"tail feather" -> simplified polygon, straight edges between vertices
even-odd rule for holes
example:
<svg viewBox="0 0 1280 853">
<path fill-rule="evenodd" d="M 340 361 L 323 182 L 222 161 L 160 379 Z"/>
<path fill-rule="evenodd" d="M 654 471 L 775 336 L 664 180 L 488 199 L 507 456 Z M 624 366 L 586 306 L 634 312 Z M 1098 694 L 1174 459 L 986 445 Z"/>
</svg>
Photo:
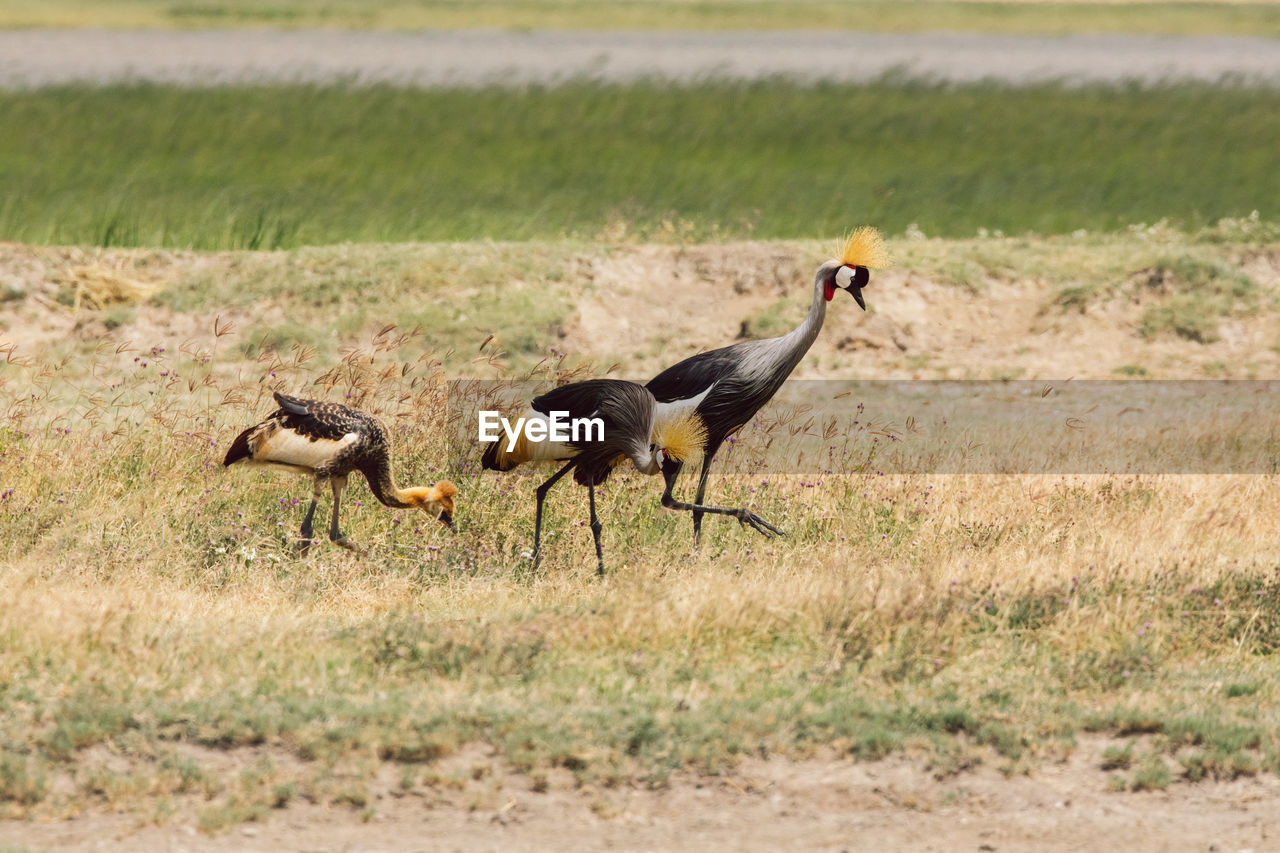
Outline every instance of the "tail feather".
<svg viewBox="0 0 1280 853">
<path fill-rule="evenodd" d="M 251 458 L 252 452 L 249 443 L 249 437 L 255 428 L 254 426 L 240 433 L 232 443 L 228 451 L 224 460 L 224 466 L 229 466 L 241 460 Z"/>
<path fill-rule="evenodd" d="M 299 398 L 288 396 L 276 390 L 273 395 L 276 402 L 283 410 L 291 414 L 298 415 L 304 415 L 308 414 L 308 409 L 305 401 Z"/>
<path fill-rule="evenodd" d="M 488 443 L 482 457 L 482 467 L 487 470 L 508 471 L 516 467 L 526 460 L 520 453 L 523 448 L 523 441 L 518 442 L 513 452 L 507 452 L 504 438 Z"/>
<path fill-rule="evenodd" d="M 482 468 L 486 470 L 493 470 L 502 471 L 507 470 L 501 463 L 499 459 L 501 441 L 493 441 L 486 445 L 482 458 Z"/>
<path fill-rule="evenodd" d="M 526 431 L 520 430 L 512 447 L 508 449 L 509 441 L 506 436 L 501 436 L 495 441 L 489 442 L 482 457 L 482 467 L 489 470 L 509 471 L 521 464 L 533 460 L 555 458 L 553 449 L 560 449 L 562 445 L 554 445 L 550 442 L 528 442 Z M 525 413 L 524 419 L 545 418 L 543 414 L 531 409 Z"/>
</svg>

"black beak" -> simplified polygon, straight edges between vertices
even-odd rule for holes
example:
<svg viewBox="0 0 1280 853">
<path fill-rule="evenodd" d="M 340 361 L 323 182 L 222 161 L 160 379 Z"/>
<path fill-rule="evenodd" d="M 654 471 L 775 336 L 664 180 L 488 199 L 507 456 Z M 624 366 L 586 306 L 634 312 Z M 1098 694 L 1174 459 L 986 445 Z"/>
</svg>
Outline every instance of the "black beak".
<svg viewBox="0 0 1280 853">
<path fill-rule="evenodd" d="M 670 490 L 684 463 L 665 455 L 662 464 L 662 472 L 666 486 Z"/>
<path fill-rule="evenodd" d="M 864 266 L 841 266 L 836 275 L 836 286 L 845 288 L 858 304 L 861 310 L 867 310 L 867 303 L 863 299 L 863 289 L 872 277 L 872 272 Z M 841 283 L 841 279 L 846 277 L 846 270 L 853 270 L 846 283 Z"/>
<path fill-rule="evenodd" d="M 447 512 L 442 512 L 439 517 L 439 520 L 449 528 L 452 532 L 456 533 L 456 526 L 451 514 Z"/>
<path fill-rule="evenodd" d="M 852 268 L 854 272 L 846 287 L 848 291 L 862 309 L 866 311 L 866 305 L 861 292 L 864 287 L 866 287 L 869 281 L 869 268 L 862 266 L 856 266 Z"/>
</svg>

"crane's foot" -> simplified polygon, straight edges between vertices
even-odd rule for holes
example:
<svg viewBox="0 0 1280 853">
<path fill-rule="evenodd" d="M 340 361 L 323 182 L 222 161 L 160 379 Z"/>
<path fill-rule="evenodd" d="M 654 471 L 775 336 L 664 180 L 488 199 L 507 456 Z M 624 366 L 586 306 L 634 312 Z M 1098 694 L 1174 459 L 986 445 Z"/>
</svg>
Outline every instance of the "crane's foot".
<svg viewBox="0 0 1280 853">
<path fill-rule="evenodd" d="M 360 556 L 365 556 L 365 551 L 355 544 L 345 536 L 340 536 L 332 540 L 334 544 L 349 550 Z"/>
<path fill-rule="evenodd" d="M 754 530 L 767 538 L 786 535 L 783 530 L 773 525 L 749 510 L 739 509 L 733 514 L 741 524 L 749 526 Z"/>
<path fill-rule="evenodd" d="M 299 555 L 304 557 L 308 554 L 311 547 L 315 540 L 313 539 L 305 537 L 299 540 L 298 547 Z"/>
</svg>

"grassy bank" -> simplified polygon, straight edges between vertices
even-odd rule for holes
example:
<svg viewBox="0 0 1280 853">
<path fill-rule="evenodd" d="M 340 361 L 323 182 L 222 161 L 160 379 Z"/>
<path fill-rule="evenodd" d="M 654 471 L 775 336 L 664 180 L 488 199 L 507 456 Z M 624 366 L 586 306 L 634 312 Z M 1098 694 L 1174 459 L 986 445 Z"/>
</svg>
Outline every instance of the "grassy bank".
<svg viewBox="0 0 1280 853">
<path fill-rule="evenodd" d="M 318 4 L 297 0 L 274 0 L 270 5 L 242 0 L 13 0 L 0 9 L 0 27 L 186 28 L 191 27 L 324 27 L 366 29 L 474 28 L 479 27 L 566 29 L 711 29 L 715 30 L 848 29 L 880 32 L 911 32 L 939 30 L 1032 34 L 1111 32 L 1175 35 L 1249 35 L 1269 37 L 1280 35 L 1280 15 L 1273 4 L 1222 2 L 929 2 L 806 0 L 741 3 L 733 0 L 630 0 L 608 4 L 575 0 L 498 0 L 464 3 L 436 0 L 409 3 L 402 0 L 340 0 Z"/>
<path fill-rule="evenodd" d="M 528 562 L 536 474 L 480 475 L 472 465 L 445 470 L 444 377 L 515 373 L 477 350 L 489 333 L 551 347 L 556 335 L 519 312 L 497 312 L 450 354 L 391 324 L 409 310 L 482 310 L 487 283 L 520 273 L 519 287 L 555 293 L 570 313 L 586 299 L 610 257 L 635 266 L 652 247 L 558 244 L 316 248 L 281 254 L 36 253 L 5 272 L 11 290 L 0 307 L 13 335 L 60 313 L 84 320 L 43 342 L 4 348 L 0 374 L 0 637 L 0 809 L 10 816 L 65 816 L 84 809 L 128 811 L 158 824 L 191 812 L 212 833 L 300 798 L 368 811 L 373 787 L 390 772 L 404 792 L 470 784 L 518 772 L 547 785 L 664 785 L 676 774 L 724 774 L 744 755 L 834 755 L 865 761 L 902 750 L 926 757 L 942 775 L 987 762 L 1015 775 L 1070 751 L 1086 732 L 1116 740 L 1098 770 L 1099 784 L 1132 791 L 1280 771 L 1277 705 L 1280 587 L 1275 478 L 1239 476 L 890 476 L 836 469 L 815 477 L 713 476 L 710 493 L 723 504 L 749 504 L 790 534 L 767 542 L 730 523 L 708 523 L 702 551 L 690 552 L 688 521 L 658 507 L 656 480 L 618 475 L 600 494 L 610 575 L 596 579 L 583 490 L 561 484 L 548 500 L 546 562 L 536 571 Z M 353 483 L 343 530 L 371 550 L 366 559 L 326 545 L 298 558 L 292 544 L 305 492 L 288 476 L 219 468 L 229 438 L 266 412 L 275 385 L 369 407 L 389 423 L 404 484 L 453 477 L 461 488 L 456 536 L 424 517 L 377 507 L 362 484 Z M 1177 298 L 1180 270 L 1216 266 L 1256 277 L 1253 313 L 1273 316 L 1275 237 L 1217 230 L 1199 236 L 1128 232 L 1076 246 L 1067 241 L 920 241 L 893 246 L 915 283 L 959 269 L 984 269 L 949 287 L 948 322 L 964 323 L 963 294 L 998 286 L 998 277 L 1050 276 L 1041 294 L 1044 317 L 1074 316 L 1054 301 L 1075 268 L 1100 280 L 1139 264 L 1160 270 L 1166 300 Z M 363 322 L 319 342 L 272 336 L 279 322 L 304 332 L 345 305 Z M 821 245 L 756 247 L 753 257 L 793 256 L 806 267 Z M 536 344 L 519 363 L 549 380 L 573 361 L 536 363 Z M 1171 333 L 1164 342 L 1192 360 L 1207 344 Z M 1157 260 L 1172 247 L 1201 260 L 1165 270 Z M 449 766 L 477 742 L 493 746 L 496 755 Z M 712 246 L 663 249 L 710 265 Z M 54 277 L 22 288 L 24 270 L 46 263 Z M 206 317 L 213 304 L 241 322 Z M 1135 315 L 1128 335 L 1147 344 Z M 745 307 L 758 283 L 741 281 Z"/>
<path fill-rule="evenodd" d="M 896 84 L 803 87 L 774 83 L 683 87 L 566 85 L 555 89 L 443 91 L 247 88 L 200 90 L 157 87 L 63 88 L 0 95 L 0 187 L 0 239 L 50 244 L 141 245 L 201 248 L 269 248 L 342 242 L 593 237 L 625 231 L 652 236 L 674 228 L 691 238 L 834 236 L 853 218 L 899 234 L 913 224 L 929 235 L 971 235 L 983 227 L 1013 233 L 1109 229 L 1165 217 L 1188 228 L 1259 209 L 1265 219 L 1280 191 L 1272 153 L 1280 131 L 1280 92 L 1192 86 L 1143 90 L 961 87 Z"/>
</svg>

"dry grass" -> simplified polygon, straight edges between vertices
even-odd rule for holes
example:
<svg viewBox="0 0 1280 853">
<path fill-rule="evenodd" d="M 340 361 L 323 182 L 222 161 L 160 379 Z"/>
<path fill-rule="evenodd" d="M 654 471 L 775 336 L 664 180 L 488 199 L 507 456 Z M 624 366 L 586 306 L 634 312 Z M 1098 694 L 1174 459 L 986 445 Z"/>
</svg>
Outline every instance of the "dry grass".
<svg viewBox="0 0 1280 853">
<path fill-rule="evenodd" d="M 741 473 L 712 478 L 711 494 L 723 504 L 748 503 L 790 534 L 773 542 L 709 519 L 703 549 L 691 553 L 687 520 L 659 508 L 657 480 L 622 476 L 601 494 L 610 575 L 597 581 L 582 490 L 562 486 L 549 500 L 544 568 L 535 572 L 523 555 L 531 544 L 534 477 L 447 469 L 446 375 L 514 375 L 510 362 L 435 353 L 418 334 L 377 327 L 340 338 L 327 358 L 301 344 L 245 347 L 247 334 L 220 321 L 167 344 L 99 340 L 29 344 L 0 369 L 0 637 L 0 804 L 9 815 L 68 814 L 84 808 L 154 810 L 164 800 L 197 804 L 211 833 L 297 796 L 361 809 L 361 792 L 382 764 L 432 762 L 478 740 L 495 745 L 515 767 L 539 774 L 554 766 L 603 785 L 632 780 L 660 786 L 673 771 L 720 772 L 745 754 L 803 755 L 832 750 L 870 759 L 900 749 L 927 751 L 942 774 L 985 760 L 1017 773 L 1066 750 L 1083 730 L 1145 739 L 1120 786 L 1139 789 L 1280 769 L 1275 652 L 1280 645 L 1280 566 L 1274 478 L 1242 475 L 880 475 L 873 469 L 814 477 Z M 266 413 L 272 387 L 357 403 L 381 415 L 392 430 L 402 483 L 453 477 L 461 486 L 456 537 L 423 518 L 382 508 L 358 485 L 345 514 L 345 532 L 371 549 L 367 560 L 324 546 L 299 559 L 292 543 L 306 491 L 286 477 L 220 469 L 221 454 L 235 431 Z M 307 253 L 227 256 L 231 268 L 362 266 L 381 255 L 384 270 L 404 270 L 394 248 L 347 249 L 341 259 Z M 293 322 L 309 323 L 307 299 L 263 279 L 239 298 L 298 308 Z M 529 253 L 567 271 L 605 262 L 581 247 L 546 246 Z M 932 242 L 938 265 L 967 261 L 991 246 Z M 389 304 L 431 293 L 390 273 Z M 414 258 L 465 258 L 475 247 L 409 248 Z M 1226 242 L 1223 257 L 1254 258 L 1275 248 Z M 556 356 L 532 371 L 538 378 L 582 369 Z M 161 299 L 183 299 L 184 265 L 177 263 Z M 209 756 L 254 750 L 275 758 L 221 764 Z M 904 241 L 893 249 L 907 271 L 920 248 Z"/>
</svg>

